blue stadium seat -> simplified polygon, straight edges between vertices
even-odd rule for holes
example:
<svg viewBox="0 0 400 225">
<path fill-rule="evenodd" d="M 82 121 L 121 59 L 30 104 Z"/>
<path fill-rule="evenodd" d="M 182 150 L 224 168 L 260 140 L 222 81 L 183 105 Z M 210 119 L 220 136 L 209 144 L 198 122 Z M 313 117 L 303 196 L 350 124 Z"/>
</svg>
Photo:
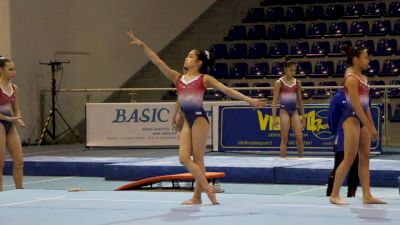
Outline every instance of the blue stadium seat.
<svg viewBox="0 0 400 225">
<path fill-rule="evenodd" d="M 307 54 L 309 53 L 309 43 L 307 42 L 293 42 L 291 45 L 289 56 L 290 57 L 303 57 Z"/>
<path fill-rule="evenodd" d="M 324 14 L 324 11 L 323 6 L 319 5 L 310 5 L 306 8 L 303 20 L 307 21 L 311 21 L 316 20 L 323 18 Z"/>
<path fill-rule="evenodd" d="M 314 66 L 314 72 L 308 76 L 313 77 L 319 77 L 323 78 L 327 77 L 332 74 L 333 74 L 334 70 L 334 65 L 332 61 L 316 61 L 316 62 Z"/>
<path fill-rule="evenodd" d="M 393 115 L 392 106 L 389 102 L 387 105 L 388 106 L 387 110 L 388 108 L 388 120 L 392 122 L 393 122 L 392 119 Z"/>
<path fill-rule="evenodd" d="M 257 63 L 253 63 L 251 67 L 250 68 L 249 74 L 245 77 L 250 78 L 261 78 L 267 76 L 269 73 L 269 64 L 266 62 L 259 62 Z"/>
<path fill-rule="evenodd" d="M 400 98 L 400 88 L 399 88 L 400 86 L 400 80 L 393 80 L 391 81 L 390 81 L 389 85 L 395 85 L 399 86 L 398 88 L 389 88 L 388 93 L 388 97 L 391 98 Z"/>
<path fill-rule="evenodd" d="M 234 59 L 239 59 L 248 57 L 247 56 L 247 45 L 243 43 L 238 43 L 240 44 L 231 44 L 229 47 L 228 59 L 229 58 Z"/>
<path fill-rule="evenodd" d="M 377 20 L 373 22 L 371 32 L 367 35 L 372 36 L 386 36 L 386 35 L 391 33 L 391 24 L 390 20 L 383 20 L 385 21 L 379 20 Z"/>
<path fill-rule="evenodd" d="M 394 60 L 390 59 L 386 59 L 385 61 L 384 59 L 382 71 L 380 74 L 380 76 L 396 76 L 400 75 L 400 60 L 398 59 Z"/>
<path fill-rule="evenodd" d="M 394 26 L 393 30 L 392 35 L 400 35 L 400 19 L 398 19 L 394 22 Z"/>
<path fill-rule="evenodd" d="M 284 75 L 284 71 L 283 64 L 282 62 L 273 62 L 271 70 L 271 74 L 267 75 L 267 77 L 273 77 L 282 76 Z"/>
<path fill-rule="evenodd" d="M 323 18 L 325 19 L 332 20 L 337 20 L 343 17 L 344 13 L 344 9 L 343 5 L 338 5 L 338 4 L 336 5 L 328 5 L 328 6 L 325 13 Z"/>
<path fill-rule="evenodd" d="M 302 95 L 303 99 L 308 99 L 312 97 L 314 94 L 315 96 L 315 89 L 305 89 L 302 91 Z M 315 86 L 313 82 L 302 82 L 302 87 L 313 87 Z"/>
<path fill-rule="evenodd" d="M 387 16 L 392 17 L 400 17 L 400 3 L 399 1 L 395 1 L 390 3 L 388 12 Z"/>
<path fill-rule="evenodd" d="M 348 32 L 347 23 L 345 22 L 334 22 L 330 24 L 328 32 L 328 34 L 324 36 L 327 37 L 335 37 L 333 38 L 342 37 L 344 34 L 345 36 Z"/>
<path fill-rule="evenodd" d="M 175 101 L 177 98 L 177 91 L 175 90 L 170 90 L 166 95 L 162 96 L 163 101 L 164 100 L 171 101 Z M 169 87 L 172 88 L 176 88 L 174 84 L 170 84 Z"/>
<path fill-rule="evenodd" d="M 227 48 L 226 44 L 212 44 L 210 48 L 210 52 L 213 53 L 213 54 L 217 60 L 218 59 L 227 58 Z"/>
<path fill-rule="evenodd" d="M 400 122 L 400 104 L 397 104 L 394 111 L 393 115 L 391 119 L 392 119 L 391 122 Z"/>
<path fill-rule="evenodd" d="M 209 72 L 210 74 L 211 75 L 217 79 L 220 79 L 228 77 L 228 67 L 226 63 L 217 63 L 213 66 L 211 67 Z"/>
<path fill-rule="evenodd" d="M 329 52 L 330 54 L 330 43 L 327 41 L 316 41 L 318 42 L 313 42 L 311 46 L 311 49 L 309 54 L 306 54 L 307 57 L 319 57 L 327 55 Z"/>
<path fill-rule="evenodd" d="M 284 9 L 281 7 L 271 7 L 266 10 L 265 21 L 268 22 L 275 22 L 282 21 L 284 17 Z"/>
<path fill-rule="evenodd" d="M 248 53 L 247 58 L 252 59 L 257 59 L 264 58 L 268 56 L 267 51 L 268 50 L 267 45 L 266 43 L 254 43 L 250 44 Z"/>
<path fill-rule="evenodd" d="M 257 98 L 268 98 L 266 97 L 271 96 L 271 90 L 266 90 L 259 89 L 255 90 L 252 90 L 251 92 L 251 96 Z M 262 82 L 264 83 L 256 82 L 258 83 L 254 83 L 253 87 L 261 87 L 261 88 L 265 87 L 269 87 L 272 86 L 268 83 Z"/>
<path fill-rule="evenodd" d="M 336 69 L 335 73 L 331 74 L 332 77 L 344 77 L 344 75 L 348 66 L 347 62 L 344 60 L 340 60 L 337 62 Z"/>
<path fill-rule="evenodd" d="M 255 23 L 264 21 L 265 16 L 265 12 L 263 8 L 249 8 L 246 17 L 241 21 L 244 23 Z"/>
<path fill-rule="evenodd" d="M 355 44 L 355 47 L 359 48 L 363 48 L 368 50 L 369 54 L 373 54 L 375 53 L 374 42 L 373 40 L 357 40 Z"/>
<path fill-rule="evenodd" d="M 325 23 L 312 23 L 308 28 L 307 37 L 312 38 L 319 38 L 327 34 L 327 27 Z"/>
<path fill-rule="evenodd" d="M 338 86 L 337 82 L 335 81 L 328 81 L 326 86 Z M 333 96 L 335 93 L 336 95 L 337 89 L 332 89 L 330 90 L 328 89 L 330 93 L 327 94 Z"/>
<path fill-rule="evenodd" d="M 400 104 L 397 104 L 395 108 L 394 113 L 392 118 L 392 122 L 400 122 Z"/>
<path fill-rule="evenodd" d="M 286 12 L 286 14 L 284 20 L 287 21 L 298 21 L 303 20 L 304 15 L 304 11 L 302 6 L 288 6 Z"/>
<path fill-rule="evenodd" d="M 298 62 L 297 67 L 297 72 L 296 76 L 299 77 L 303 77 L 307 76 L 312 73 L 312 67 L 311 62 L 307 61 L 303 61 L 305 62 Z"/>
<path fill-rule="evenodd" d="M 266 27 L 263 25 L 250 25 L 248 29 L 247 38 L 249 40 L 261 40 L 266 38 Z"/>
<path fill-rule="evenodd" d="M 335 57 L 341 57 L 346 56 L 346 54 L 342 49 L 343 46 L 352 46 L 352 45 L 351 41 L 347 40 L 345 41 L 336 41 L 333 43 L 332 52 L 328 54 L 328 56 Z"/>
<path fill-rule="evenodd" d="M 350 26 L 350 31 L 345 35 L 348 36 L 364 36 L 369 33 L 369 25 L 368 21 L 353 21 Z"/>
<path fill-rule="evenodd" d="M 306 35 L 306 25 L 304 24 L 290 24 L 287 31 L 287 38 L 292 39 L 297 39 L 304 38 Z"/>
<path fill-rule="evenodd" d="M 374 55 L 381 56 L 385 56 L 395 54 L 397 50 L 397 43 L 396 39 L 380 39 L 377 44 L 377 48 Z"/>
<path fill-rule="evenodd" d="M 249 88 L 249 84 L 246 82 L 239 82 L 237 83 L 233 83 L 232 86 L 233 88 L 237 87 L 235 88 Z M 251 93 L 250 92 L 249 90 L 238 90 L 238 91 L 247 96 Z"/>
<path fill-rule="evenodd" d="M 246 27 L 247 26 L 241 25 L 234 25 L 230 27 L 228 34 L 224 39 L 226 41 L 241 40 L 245 40 L 247 36 Z"/>
<path fill-rule="evenodd" d="M 370 92 L 369 92 L 370 97 L 375 98 L 380 98 L 382 97 L 384 93 L 384 89 L 374 88 L 375 87 L 370 87 Z M 385 85 L 385 82 L 382 80 L 373 80 L 368 82 L 370 86 Z"/>
<path fill-rule="evenodd" d="M 324 89 L 318 89 L 317 88 L 316 93 L 312 98 L 317 99 L 325 99 L 329 98 L 329 97 L 334 95 L 337 91 L 336 89 L 332 89 L 326 88 Z M 318 86 L 337 86 L 337 83 L 333 81 L 327 81 L 329 82 L 323 81 L 318 83 Z"/>
<path fill-rule="evenodd" d="M 273 43 L 270 47 L 269 53 L 269 57 L 282 57 L 286 55 L 288 55 L 288 46 L 286 42 L 282 42 L 278 43 Z"/>
<path fill-rule="evenodd" d="M 381 17 L 386 15 L 386 6 L 385 2 L 375 3 L 377 2 L 373 2 L 369 4 L 366 12 L 363 16 L 363 17 L 372 18 L 376 18 Z"/>
<path fill-rule="evenodd" d="M 229 74 L 229 78 L 232 79 L 241 79 L 248 75 L 248 67 L 247 63 L 241 62 L 237 63 L 233 63 L 230 67 Z"/>
<path fill-rule="evenodd" d="M 364 71 L 363 72 L 366 76 L 371 77 L 372 77 L 379 74 L 380 72 L 380 64 L 378 60 L 371 60 L 369 63 L 368 68 Z"/>
<path fill-rule="evenodd" d="M 268 28 L 268 34 L 267 38 L 269 39 L 278 40 L 285 37 L 286 33 L 286 28 L 285 24 L 271 24 Z"/>
<path fill-rule="evenodd" d="M 204 100 L 223 100 L 225 98 L 225 94 L 217 90 L 212 89 L 208 89 L 210 90 L 207 90 L 204 96 Z"/>
<path fill-rule="evenodd" d="M 344 18 L 359 18 L 363 15 L 365 14 L 365 7 L 363 3 L 354 3 L 356 4 L 351 3 L 347 5 L 345 13 L 343 17 Z"/>
</svg>

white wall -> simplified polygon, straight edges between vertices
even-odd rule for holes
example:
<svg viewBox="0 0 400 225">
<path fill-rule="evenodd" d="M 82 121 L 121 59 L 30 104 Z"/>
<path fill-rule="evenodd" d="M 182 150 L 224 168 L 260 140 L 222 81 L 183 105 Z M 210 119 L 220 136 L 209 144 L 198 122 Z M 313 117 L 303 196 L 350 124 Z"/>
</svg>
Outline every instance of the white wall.
<svg viewBox="0 0 400 225">
<path fill-rule="evenodd" d="M 10 6 L 9 0 L 0 0 L 0 29 L 1 27 L 0 34 L 0 55 L 4 56 L 11 57 L 11 40 L 10 27 L 10 23 L 9 4 Z"/>
<path fill-rule="evenodd" d="M 32 143 L 39 137 L 41 125 L 40 104 L 40 90 L 51 88 L 51 79 L 50 67 L 38 65 L 38 61 L 48 61 L 53 58 L 62 61 L 72 60 L 70 64 L 63 65 L 64 69 L 61 88 L 111 88 L 118 87 L 139 70 L 147 61 L 140 51 L 128 45 L 129 40 L 125 33 L 129 29 L 133 28 L 137 35 L 146 42 L 157 52 L 163 48 L 190 24 L 216 0 L 82 0 L 11 0 L 10 5 L 12 55 L 17 67 L 17 75 L 16 82 L 21 90 L 21 105 L 23 116 L 29 128 L 20 131 L 23 140 L 28 140 Z M 62 94 L 59 98 L 59 107 L 72 127 L 84 117 L 84 96 L 77 94 Z M 58 52 L 85 52 L 89 54 L 57 54 Z M 61 81 L 61 73 L 57 73 L 56 80 Z M 44 107 L 47 112 L 49 108 L 48 100 Z"/>
</svg>

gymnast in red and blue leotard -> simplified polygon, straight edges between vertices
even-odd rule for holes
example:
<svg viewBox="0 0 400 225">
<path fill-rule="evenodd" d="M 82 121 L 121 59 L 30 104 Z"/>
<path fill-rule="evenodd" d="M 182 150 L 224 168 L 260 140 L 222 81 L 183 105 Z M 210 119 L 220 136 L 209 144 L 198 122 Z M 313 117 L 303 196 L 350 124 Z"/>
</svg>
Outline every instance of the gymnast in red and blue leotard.
<svg viewBox="0 0 400 225">
<path fill-rule="evenodd" d="M 155 64 L 166 77 L 171 81 L 176 84 L 178 95 L 178 101 L 181 105 L 181 110 L 184 115 L 184 120 L 179 139 L 179 157 L 180 163 L 186 167 L 195 178 L 195 190 L 192 198 L 183 202 L 182 204 L 202 204 L 201 194 L 203 189 L 213 204 L 219 204 L 216 198 L 215 191 L 215 187 L 209 185 L 205 175 L 204 156 L 210 124 L 203 108 L 203 96 L 207 88 L 213 88 L 218 90 L 233 98 L 245 101 L 255 108 L 264 107 L 266 104 L 265 100 L 254 99 L 244 95 L 237 91 L 224 85 L 213 77 L 204 73 L 207 69 L 213 65 L 213 57 L 211 53 L 207 51 L 194 49 L 189 52 L 184 61 L 184 75 L 168 67 L 145 43 L 140 40 L 131 31 L 127 33 L 131 39 L 131 44 L 142 48 L 143 52 L 151 62 Z"/>
</svg>

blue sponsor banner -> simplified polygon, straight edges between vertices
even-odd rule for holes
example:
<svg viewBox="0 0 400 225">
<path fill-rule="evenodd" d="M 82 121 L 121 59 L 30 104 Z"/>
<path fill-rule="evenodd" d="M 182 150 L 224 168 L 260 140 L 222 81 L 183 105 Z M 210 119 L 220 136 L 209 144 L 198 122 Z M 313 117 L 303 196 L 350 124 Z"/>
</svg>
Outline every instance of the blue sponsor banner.
<svg viewBox="0 0 400 225">
<path fill-rule="evenodd" d="M 280 141 L 280 129 L 273 126 L 272 111 L 270 107 L 254 110 L 250 107 L 246 106 L 219 106 L 219 151 L 279 151 Z M 332 152 L 333 149 L 334 137 L 329 130 L 328 121 L 328 104 L 308 104 L 304 106 L 306 120 L 306 124 L 303 131 L 305 151 L 322 152 Z M 382 134 L 381 119 L 381 105 L 372 105 L 371 112 L 375 125 L 380 135 Z M 288 151 L 296 151 L 296 143 L 294 133 L 290 130 L 288 143 L 287 147 Z M 371 143 L 371 151 L 376 152 L 381 152 L 381 141 Z"/>
</svg>

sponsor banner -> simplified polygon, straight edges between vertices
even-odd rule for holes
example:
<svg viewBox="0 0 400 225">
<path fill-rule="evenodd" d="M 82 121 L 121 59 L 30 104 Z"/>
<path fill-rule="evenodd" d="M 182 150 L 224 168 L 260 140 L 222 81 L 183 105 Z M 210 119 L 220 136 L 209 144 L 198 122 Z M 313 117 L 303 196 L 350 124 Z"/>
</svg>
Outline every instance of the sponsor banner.
<svg viewBox="0 0 400 225">
<path fill-rule="evenodd" d="M 156 102 L 152 103 L 86 103 L 86 146 L 96 146 L 100 147 L 105 146 L 112 146 L 141 147 L 145 146 L 150 147 L 174 147 L 178 146 L 178 142 L 175 131 L 172 126 L 172 118 L 175 108 L 175 102 Z M 213 123 L 212 106 L 242 104 L 239 102 L 228 102 L 221 101 L 217 102 L 204 102 L 204 108 L 209 118 L 210 124 L 210 131 L 207 142 L 208 145 L 212 145 Z"/>
<path fill-rule="evenodd" d="M 244 106 L 219 106 L 219 118 L 218 147 L 219 151 L 279 151 L 280 143 L 280 129 L 273 126 L 272 109 L 269 107 L 258 110 L 254 110 L 250 107 Z M 332 152 L 334 140 L 334 136 L 330 133 L 327 119 L 328 117 L 328 104 L 308 104 L 304 105 L 305 111 L 306 123 L 303 131 L 305 151 L 328 152 Z M 381 120 L 381 105 L 372 105 L 371 110 L 372 116 L 376 127 L 381 136 L 382 133 Z M 296 143 L 294 133 L 290 130 L 287 150 L 296 150 Z M 381 152 L 381 141 L 372 143 L 370 151 Z"/>
</svg>

